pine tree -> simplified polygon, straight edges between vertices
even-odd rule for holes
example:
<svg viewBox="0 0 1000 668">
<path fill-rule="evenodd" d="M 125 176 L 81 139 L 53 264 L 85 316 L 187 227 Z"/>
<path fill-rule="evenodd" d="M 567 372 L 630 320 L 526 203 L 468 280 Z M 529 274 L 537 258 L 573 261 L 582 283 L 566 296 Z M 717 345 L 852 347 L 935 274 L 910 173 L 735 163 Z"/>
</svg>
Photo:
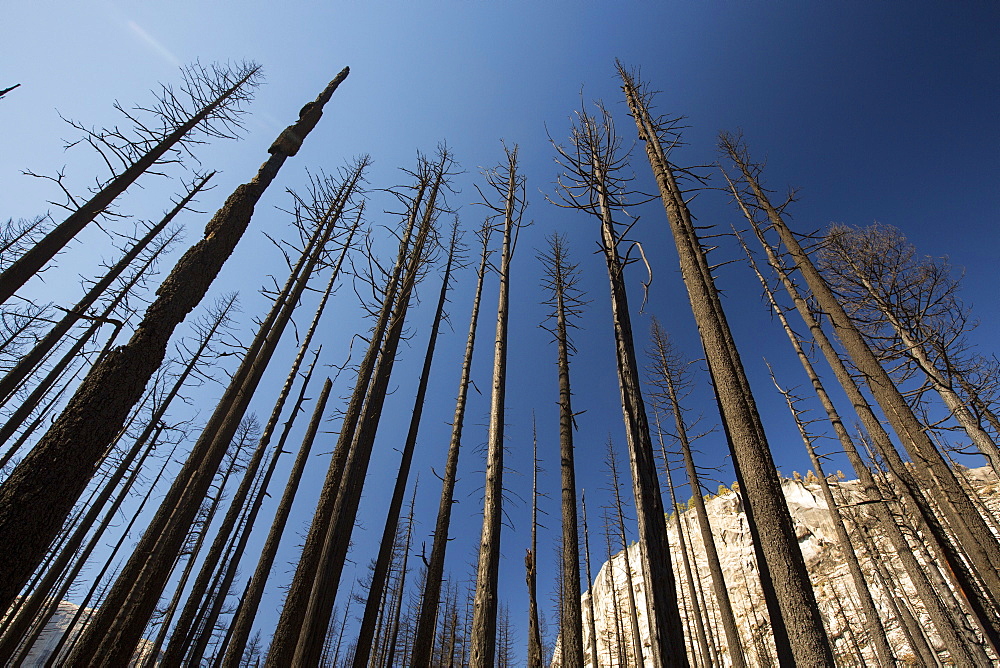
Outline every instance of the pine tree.
<svg viewBox="0 0 1000 668">
<path fill-rule="evenodd" d="M 620 217 L 627 217 L 628 180 L 620 173 L 625 165 L 611 115 L 598 103 L 599 116 L 592 116 L 584 110 L 577 112 L 577 122 L 571 129 L 570 147 L 556 146 L 560 163 L 565 171 L 560 180 L 562 204 L 590 213 L 600 221 L 600 242 L 609 278 L 620 395 L 631 469 L 640 541 L 644 545 L 643 578 L 647 586 L 647 602 L 650 613 L 650 633 L 655 661 L 664 667 L 688 665 L 664 517 L 664 510 L 646 412 L 640 386 L 624 271 L 634 260 L 629 257 L 632 247 L 641 245 L 629 243 L 624 237 L 631 225 L 624 226 Z"/>
<path fill-rule="evenodd" d="M 233 68 L 221 66 L 202 67 L 197 63 L 182 69 L 183 84 L 180 89 L 189 100 L 184 101 L 168 86 L 163 86 L 150 118 L 139 118 L 134 111 L 126 111 L 116 103 L 115 107 L 133 123 L 135 136 L 130 138 L 118 129 L 89 130 L 79 124 L 72 125 L 85 133 L 82 141 L 94 148 L 108 165 L 117 165 L 112 175 L 88 201 L 78 206 L 69 196 L 72 213 L 0 273 L 0 303 L 4 303 L 90 223 L 108 211 L 114 200 L 143 174 L 155 166 L 173 160 L 169 153 L 177 154 L 200 141 L 192 133 L 198 129 L 206 137 L 234 137 L 241 124 L 242 106 L 252 98 L 252 93 L 260 79 L 260 65 L 245 63 Z M 52 179 L 62 187 L 60 176 Z"/>
<path fill-rule="evenodd" d="M 780 606 L 782 625 L 786 630 L 790 647 L 779 642 L 779 660 L 786 665 L 792 662 L 802 666 L 830 665 L 833 657 L 769 448 L 746 376 L 723 311 L 709 266 L 665 148 L 671 141 L 669 125 L 650 116 L 650 94 L 619 64 L 625 94 L 657 183 L 680 259 L 681 269 L 733 451 L 734 466 L 741 471 L 741 489 L 753 511 L 761 536 L 761 546 L 770 571 L 770 579 Z"/>
<path fill-rule="evenodd" d="M 525 177 L 518 173 L 518 149 L 517 145 L 512 149 L 505 148 L 507 164 L 485 173 L 487 183 L 503 199 L 501 204 L 487 204 L 502 227 L 502 244 L 498 266 L 499 288 L 489 428 L 487 446 L 483 522 L 479 548 L 471 644 L 470 667 L 475 668 L 491 668 L 495 665 L 497 650 L 498 577 L 500 556 L 500 536 L 503 493 L 503 462 L 504 446 L 507 349 L 507 335 L 509 319 L 510 265 L 526 202 L 524 197 Z"/>
<path fill-rule="evenodd" d="M 482 245 L 482 249 L 464 354 L 451 436 L 442 481 L 442 489 L 431 552 L 427 565 L 419 615 L 413 645 L 412 665 L 426 665 L 430 663 L 435 625 L 438 612 L 454 493 L 468 391 L 471 383 L 471 367 L 474 350 L 480 303 L 489 255 L 489 241 L 492 228 L 487 222 L 478 232 Z"/>
<path fill-rule="evenodd" d="M 582 668 L 584 664 L 579 555 L 579 530 L 577 522 L 576 485 L 573 438 L 575 420 L 571 400 L 569 357 L 575 350 L 567 332 L 583 307 L 582 297 L 576 286 L 579 280 L 577 266 L 569 261 L 565 238 L 553 234 L 549 239 L 549 252 L 540 256 L 544 269 L 543 288 L 552 292 L 552 297 L 545 303 L 553 308 L 547 328 L 557 343 L 557 362 L 559 382 L 559 414 L 562 536 L 561 541 L 561 579 L 562 583 L 560 617 L 561 665 L 567 668 Z"/>
</svg>

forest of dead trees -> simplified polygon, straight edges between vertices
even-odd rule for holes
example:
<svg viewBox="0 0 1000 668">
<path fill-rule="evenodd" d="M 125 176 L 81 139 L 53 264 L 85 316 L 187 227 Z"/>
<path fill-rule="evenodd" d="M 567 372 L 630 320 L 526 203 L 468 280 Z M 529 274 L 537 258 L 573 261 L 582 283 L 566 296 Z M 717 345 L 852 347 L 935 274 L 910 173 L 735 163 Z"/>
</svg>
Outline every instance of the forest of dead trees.
<svg viewBox="0 0 1000 668">
<path fill-rule="evenodd" d="M 258 202 L 351 84 L 347 67 L 294 117 L 213 215 L 199 212 L 214 175 L 195 158 L 202 144 L 239 137 L 261 76 L 259 65 L 185 66 L 179 83 L 163 86 L 154 102 L 116 106 L 106 129 L 71 122 L 79 145 L 98 154 L 106 170 L 81 194 L 61 174 L 41 174 L 62 198 L 31 219 L 8 219 L 0 232 L 0 552 L 0 662 L 11 666 L 501 666 L 996 665 L 1000 660 L 1000 521 L 966 475 L 969 462 L 1000 474 L 998 360 L 968 343 L 975 319 L 961 298 L 959 273 L 943 259 L 925 256 L 892 226 L 805 228 L 788 224 L 795 197 L 776 197 L 747 139 L 725 132 L 699 168 L 674 162 L 682 128 L 653 109 L 673 103 L 620 63 L 621 99 L 583 105 L 545 147 L 499 144 L 471 195 L 455 187 L 461 159 L 444 143 L 403 168 L 400 184 L 368 183 L 373 158 L 340 156 L 293 189 L 275 244 L 284 262 L 258 287 L 268 306 L 243 314 L 236 294 L 215 295 L 211 287 L 251 224 Z M 788 405 L 850 579 L 837 604 L 851 627 L 850 643 L 833 633 L 801 546 L 754 392 L 777 392 Z M 715 280 L 722 265 L 759 285 L 778 336 L 805 375 L 751 384 Z M 606 331 L 617 374 L 624 444 L 579 448 L 578 423 L 589 408 L 574 400 L 573 383 L 592 361 L 574 354 L 583 327 Z M 653 233 L 672 240 L 702 350 L 681 350 L 664 317 L 640 320 L 655 269 L 677 270 L 645 250 Z M 509 412 L 508 368 L 524 364 L 551 375 L 556 392 L 534 407 L 533 423 L 557 425 L 558 443 L 512 444 L 504 430 L 528 417 Z M 568 209 L 603 257 L 609 292 L 584 291 L 584 253 L 556 231 L 538 248 L 525 248 L 525 230 L 553 206 Z M 722 476 L 752 547 L 740 578 L 723 566 L 706 499 Z M 109 238 L 116 258 L 84 269 L 82 288 L 45 298 L 33 286 L 96 229 Z M 456 484 L 461 476 L 480 479 L 481 535 L 471 566 L 454 547 Z M 432 461 L 420 432 L 434 375 L 454 391 L 454 408 L 431 419 L 449 423 L 450 439 Z M 548 348 L 528 351 L 509 346 L 511 324 L 526 301 L 544 304 Z M 154 176 L 170 184 L 160 220 L 135 221 L 123 196 Z M 502 546 L 513 525 L 531 530 L 522 578 L 500 580 L 501 560 L 521 560 Z M 382 537 L 373 555 L 351 549 L 365 504 L 388 507 L 371 531 Z M 609 617 L 590 594 L 603 563 L 625 573 Z M 324 332 L 345 299 L 355 302 L 347 360 Z M 556 184 L 530 184 L 521 164 L 530 150 L 556 159 Z M 698 442 L 711 432 L 727 445 L 732 474 L 700 457 Z M 728 198 L 734 214 L 724 222 L 698 217 L 698 193 Z M 605 488 L 585 492 L 578 483 L 578 463 L 606 462 Z M 849 498 L 826 466 L 834 454 L 859 482 Z M 459 364 L 434 355 L 442 336 L 465 337 Z M 385 419 L 387 401 L 397 390 L 406 396 L 405 424 Z M 530 498 L 511 504 L 510 475 L 530 477 Z M 485 425 L 467 415 L 471 392 L 489 399 Z M 660 201 L 654 225 L 636 226 L 635 206 Z M 753 638 L 735 610 L 759 599 Z M 492 335 L 492 371 L 477 378 L 475 362 Z M 410 357 L 420 374 L 411 388 L 392 370 Z M 418 484 L 441 497 L 435 509 L 417 505 Z M 690 402 L 699 386 L 715 399 L 710 414 Z M 197 222 L 194 242 L 184 251 L 180 221 Z M 519 268 L 533 263 L 544 280 L 531 286 Z M 301 482 L 322 461 L 318 492 Z M 545 186 L 547 201 L 529 208 L 527 194 Z M 554 582 L 539 579 L 540 562 L 553 562 Z M 509 604 L 515 586 L 526 594 L 525 610 Z M 5 103 L 16 103 L 17 86 L 0 91 Z M 904 642 L 888 642 L 888 628 L 900 629 Z M 542 467 L 560 481 L 545 489 Z M 278 591 L 278 609 L 261 606 Z"/>
</svg>

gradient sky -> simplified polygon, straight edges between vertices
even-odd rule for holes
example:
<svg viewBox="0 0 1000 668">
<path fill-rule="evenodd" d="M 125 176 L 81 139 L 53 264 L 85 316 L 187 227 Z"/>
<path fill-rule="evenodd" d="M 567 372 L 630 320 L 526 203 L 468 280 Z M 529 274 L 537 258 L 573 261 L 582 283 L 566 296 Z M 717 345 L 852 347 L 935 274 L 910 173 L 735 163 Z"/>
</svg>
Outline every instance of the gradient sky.
<svg viewBox="0 0 1000 668">
<path fill-rule="evenodd" d="M 73 192 L 83 192 L 101 167 L 84 149 L 62 149 L 75 135 L 57 114 L 94 126 L 118 124 L 112 103 L 143 104 L 158 83 L 176 82 L 180 63 L 253 59 L 264 65 L 266 80 L 251 106 L 243 141 L 214 143 L 196 151 L 205 168 L 221 170 L 215 190 L 200 199 L 200 211 L 213 212 L 235 185 L 250 178 L 277 132 L 346 64 L 353 70 L 300 154 L 286 164 L 212 293 L 241 289 L 243 338 L 264 304 L 255 293 L 266 273 L 282 274 L 281 260 L 264 236 L 288 232 L 286 188 L 303 189 L 307 170 L 333 170 L 356 154 L 371 153 L 373 190 L 405 182 L 399 167 L 413 168 L 417 150 L 429 153 L 446 140 L 463 168 L 450 199 L 469 231 L 480 223 L 484 211 L 475 205 L 479 170 L 502 160 L 501 140 L 521 146 L 533 226 L 523 234 L 514 262 L 508 410 L 509 524 L 503 536 L 502 593 L 516 621 L 526 611 L 522 558 L 528 535 L 531 411 L 537 414 L 547 500 L 539 579 L 547 611 L 555 564 L 550 545 L 559 523 L 555 351 L 538 324 L 544 316 L 537 252 L 552 231 L 567 232 L 590 302 L 576 339 L 580 352 L 573 364 L 580 470 L 594 526 L 607 497 L 603 460 L 607 437 L 623 442 L 604 267 L 596 248 L 596 221 L 545 203 L 559 171 L 549 140 L 564 141 L 574 109 L 602 98 L 615 115 L 627 147 L 635 140 L 612 65 L 618 57 L 660 90 L 659 111 L 685 118 L 684 145 L 673 154 L 678 165 L 712 165 L 717 131 L 742 129 L 754 155 L 767 160 L 766 181 L 774 189 L 801 188 L 790 213 L 797 231 L 817 230 L 832 222 L 863 226 L 875 221 L 897 226 L 925 254 L 946 255 L 965 272 L 963 298 L 983 324 L 969 338 L 987 354 L 996 351 L 997 297 L 1000 62 L 1000 10 L 996 3 L 841 3 L 626 2 L 612 9 L 598 2 L 489 2 L 145 3 L 85 2 L 2 3 L 5 28 L 0 61 L 0 87 L 23 84 L 0 102 L 0 186 L 5 217 L 27 217 L 44 212 L 58 195 L 52 184 L 20 174 L 25 169 L 51 174 L 63 168 Z M 806 382 L 776 322 L 762 306 L 759 287 L 742 263 L 718 270 L 728 313 L 760 406 L 778 467 L 786 474 L 809 467 L 793 425 L 766 375 L 765 355 L 789 385 Z M 439 488 L 430 468 L 442 470 L 474 278 L 470 269 L 459 276 L 450 311 L 454 330 L 444 330 L 414 468 L 420 475 L 416 550 L 430 536 Z M 413 342 L 403 349 L 368 485 L 352 559 L 363 566 L 378 537 L 413 391 L 438 278 L 431 278 L 413 318 Z M 643 347 L 650 314 L 658 317 L 692 359 L 701 354 L 661 206 L 643 205 L 633 236 L 643 242 L 655 274 L 648 305 L 640 316 L 636 290 L 633 316 Z M 475 395 L 468 416 L 460 487 L 448 567 L 456 578 L 468 575 L 478 535 L 488 397 Z M 68 305 L 78 298 L 77 275 L 95 273 L 94 257 L 108 253 L 102 233 L 90 230 L 31 293 Z M 325 363 L 342 363 L 350 337 L 362 327 L 346 285 L 329 309 L 322 335 Z M 147 176 L 122 209 L 140 218 L 157 218 L 178 184 Z M 484 296 L 475 381 L 485 393 L 489 385 L 496 284 Z M 288 532 L 305 528 L 333 438 L 319 445 Z M 708 190 L 690 205 L 701 224 L 742 225 L 724 195 Z M 716 477 L 733 482 L 719 433 L 702 440 L 703 465 L 723 467 Z M 700 375 L 691 408 L 706 430 L 717 421 Z M 368 218 L 373 227 L 395 223 L 386 194 L 373 191 Z M 281 599 L 276 586 L 291 567 L 278 565 L 260 620 L 264 629 Z M 639 189 L 654 190 L 640 145 L 632 162 Z M 191 394 L 204 419 L 219 389 L 208 386 Z M 716 262 L 740 257 L 729 238 L 720 240 Z M 189 245 L 207 216 L 187 214 Z M 255 409 L 265 416 L 273 398 L 264 393 Z M 341 376 L 334 393 L 345 395 L 353 383 Z M 594 559 L 602 562 L 602 541 L 592 536 Z M 628 278 L 635 289 L 644 275 L 636 267 Z M 270 378 L 285 374 L 276 363 Z"/>
</svg>

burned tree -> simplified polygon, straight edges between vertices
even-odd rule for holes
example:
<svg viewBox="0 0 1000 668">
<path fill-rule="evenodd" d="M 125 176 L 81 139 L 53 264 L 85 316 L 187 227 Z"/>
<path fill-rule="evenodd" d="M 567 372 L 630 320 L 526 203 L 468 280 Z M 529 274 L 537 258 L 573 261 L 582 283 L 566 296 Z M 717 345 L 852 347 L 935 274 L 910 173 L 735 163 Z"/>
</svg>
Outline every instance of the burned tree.
<svg viewBox="0 0 1000 668">
<path fill-rule="evenodd" d="M 777 635 L 779 659 L 784 665 L 830 665 L 833 657 L 769 447 L 749 384 L 717 292 L 708 262 L 677 179 L 677 169 L 668 160 L 669 147 L 679 138 L 669 122 L 654 118 L 651 113 L 652 94 L 619 64 L 625 95 L 657 184 L 680 259 L 681 270 L 732 449 L 733 464 L 740 472 L 742 491 L 753 511 L 761 536 L 761 547 L 770 572 L 770 582 L 764 583 L 765 588 L 772 585 L 780 608 L 780 619 L 772 619 L 773 626 L 787 630 L 787 638 Z"/>
<path fill-rule="evenodd" d="M 412 665 L 426 665 L 430 662 L 433 649 L 433 640 L 441 592 L 451 516 L 468 391 L 471 383 L 471 367 L 474 351 L 480 303 L 489 255 L 489 240 L 493 228 L 487 222 L 478 232 L 482 245 L 480 260 L 460 378 L 452 429 L 442 482 L 442 489 L 431 552 L 427 565 L 419 615 L 413 643 Z"/>
<path fill-rule="evenodd" d="M 395 538 L 414 453 L 439 331 L 451 283 L 453 267 L 461 260 L 457 255 L 460 238 L 457 218 L 452 227 L 442 283 L 432 322 L 423 364 L 414 401 L 410 423 L 403 447 L 401 459 L 394 487 L 372 578 L 354 657 L 354 667 L 364 668 L 368 663 L 379 604 L 387 577 L 393 542 Z"/>
<path fill-rule="evenodd" d="M 527 203 L 524 195 L 525 177 L 518 172 L 518 147 L 505 148 L 508 163 L 485 173 L 487 184 L 502 199 L 500 204 L 491 204 L 485 196 L 484 201 L 493 212 L 492 217 L 502 229 L 502 243 L 498 266 L 499 288 L 489 429 L 487 444 L 486 477 L 484 496 L 484 515 L 479 551 L 472 632 L 470 665 L 474 668 L 493 668 L 497 651 L 498 576 L 500 556 L 500 536 L 503 495 L 503 460 L 504 448 L 507 346 L 510 288 L 510 264 L 522 222 L 522 216 Z"/>
<path fill-rule="evenodd" d="M 567 668 L 581 668 L 584 664 L 582 626 L 579 550 L 573 434 L 575 426 L 575 416 L 572 409 L 569 358 L 575 350 L 569 336 L 569 329 L 575 326 L 573 320 L 580 315 L 584 302 L 577 285 L 579 278 L 576 264 L 570 263 L 564 237 L 554 234 L 549 239 L 549 252 L 539 256 L 544 266 L 543 288 L 553 294 L 545 303 L 552 308 L 548 322 L 544 326 L 554 337 L 557 347 L 557 363 L 559 383 L 559 419 L 562 535 L 561 542 L 562 603 L 560 614 L 561 662 Z"/>
<path fill-rule="evenodd" d="M 127 110 L 116 102 L 114 107 L 134 125 L 131 136 L 118 128 L 89 129 L 78 123 L 70 123 L 85 135 L 75 143 L 84 143 L 95 149 L 111 170 L 111 177 L 99 182 L 96 193 L 87 201 L 79 204 L 63 185 L 62 175 L 50 178 L 65 192 L 68 202 L 64 207 L 72 212 L 65 220 L 49 230 L 44 238 L 25 252 L 0 274 L 0 303 L 5 302 L 87 225 L 108 211 L 114 200 L 142 175 L 158 165 L 178 161 L 182 154 L 207 138 L 233 138 L 240 129 L 243 110 L 260 78 L 260 65 L 248 62 L 234 67 L 214 65 L 206 68 L 196 63 L 182 69 L 182 83 L 179 94 L 165 84 L 151 107 Z"/>
<path fill-rule="evenodd" d="M 618 375 L 623 416 L 629 453 L 640 542 L 644 545 L 643 574 L 646 582 L 654 660 L 663 666 L 688 665 L 664 517 L 664 510 L 649 427 L 640 385 L 624 271 L 636 259 L 632 257 L 633 248 L 642 253 L 640 244 L 625 239 L 629 226 L 621 221 L 627 217 L 628 180 L 622 173 L 628 157 L 621 155 L 620 138 L 616 135 L 612 117 L 600 104 L 597 117 L 582 110 L 577 113 L 577 121 L 571 128 L 570 147 L 556 146 L 559 164 L 566 170 L 560 178 L 560 197 L 562 205 L 588 212 L 600 221 L 601 248 L 609 276 Z"/>
</svg>

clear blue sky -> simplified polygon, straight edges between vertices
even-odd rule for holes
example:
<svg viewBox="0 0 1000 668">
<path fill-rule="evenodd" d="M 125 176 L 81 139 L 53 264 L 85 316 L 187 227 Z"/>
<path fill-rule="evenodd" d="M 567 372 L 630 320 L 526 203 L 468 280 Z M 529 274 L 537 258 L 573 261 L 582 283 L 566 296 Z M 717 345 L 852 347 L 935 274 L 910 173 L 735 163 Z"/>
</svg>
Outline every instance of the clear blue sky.
<svg viewBox="0 0 1000 668">
<path fill-rule="evenodd" d="M 492 166 L 502 158 L 500 139 L 521 145 L 533 227 L 523 235 L 515 262 L 509 384 L 509 485 L 515 494 L 503 540 L 502 588 L 515 620 L 524 614 L 522 554 L 527 542 L 531 410 L 538 415 L 549 517 L 542 537 L 540 583 L 547 598 L 555 563 L 548 547 L 558 523 L 554 349 L 537 325 L 543 317 L 536 250 L 550 231 L 567 231 L 591 301 L 576 340 L 581 351 L 573 367 L 579 423 L 580 485 L 587 488 L 592 519 L 606 500 L 602 450 L 608 434 L 622 442 L 607 293 L 594 220 L 546 204 L 558 171 L 546 133 L 560 142 L 568 134 L 569 116 L 583 102 L 601 97 L 616 115 L 627 146 L 634 136 L 614 75 L 613 60 L 636 66 L 657 90 L 662 112 L 686 117 L 685 145 L 674 154 L 679 165 L 711 164 L 718 130 L 742 129 L 755 155 L 768 160 L 766 180 L 773 189 L 800 186 L 800 201 L 790 210 L 797 230 L 815 230 L 835 221 L 859 226 L 877 221 L 897 226 L 926 254 L 947 255 L 966 270 L 964 297 L 983 324 L 971 338 L 986 352 L 996 351 L 997 299 L 1000 54 L 1000 10 L 996 3 L 844 3 L 630 2 L 618 7 L 588 2 L 522 2 L 128 3 L 123 2 L 5 3 L 0 86 L 23 84 L 0 102 L 0 184 L 5 218 L 43 213 L 57 194 L 49 184 L 21 175 L 23 168 L 50 174 L 63 167 L 76 193 L 87 187 L 100 165 L 79 148 L 64 153 L 61 140 L 75 138 L 56 113 L 96 126 L 117 123 L 111 102 L 144 103 L 157 82 L 173 82 L 182 62 L 252 59 L 264 64 L 267 80 L 250 109 L 244 141 L 215 143 L 197 152 L 205 167 L 222 170 L 216 190 L 201 199 L 201 210 L 213 211 L 232 188 L 252 175 L 277 131 L 345 64 L 353 70 L 302 152 L 289 162 L 260 207 L 250 231 L 220 279 L 218 290 L 240 288 L 244 297 L 243 327 L 264 307 L 254 295 L 264 273 L 281 273 L 280 259 L 262 235 L 287 231 L 285 188 L 303 188 L 307 169 L 329 171 L 360 152 L 373 155 L 372 188 L 395 186 L 416 155 L 446 139 L 465 170 L 451 199 L 469 230 L 481 221 L 474 188 L 480 166 Z M 743 265 L 733 264 L 719 271 L 719 285 L 761 408 L 778 467 L 785 473 L 809 468 L 785 409 L 770 388 L 762 358 L 776 362 L 790 384 L 804 383 L 776 322 L 761 307 L 760 291 Z M 429 467 L 442 468 L 473 279 L 467 271 L 452 298 L 453 331 L 444 332 L 418 452 L 420 541 L 428 540 L 439 489 Z M 363 566 L 379 533 L 397 445 L 403 435 L 435 284 L 431 279 L 413 323 L 415 337 L 400 362 L 368 487 L 353 559 Z M 645 314 L 656 314 L 693 358 L 700 352 L 661 208 L 655 202 L 644 207 L 634 236 L 644 242 L 656 275 Z M 481 463 L 488 397 L 476 396 L 469 412 L 450 569 L 457 576 L 467 572 L 479 530 Z M 101 234 L 87 235 L 35 291 L 66 305 L 77 299 L 76 273 L 91 273 Z M 350 290 L 341 290 L 323 332 L 325 361 L 338 363 L 357 327 Z M 137 217 L 156 218 L 177 185 L 149 177 L 123 206 Z M 700 222 L 727 228 L 740 220 L 720 193 L 704 192 L 691 206 Z M 485 296 L 475 382 L 488 389 L 494 285 Z M 304 527 L 326 459 L 317 456 L 291 527 Z M 387 199 L 375 192 L 368 219 L 375 226 L 393 223 Z M 705 465 L 724 463 L 725 445 L 714 434 L 703 441 Z M 640 188 L 654 190 L 640 150 L 633 161 Z M 708 425 L 717 419 L 704 395 L 694 398 Z M 739 257 L 729 239 L 720 241 L 719 260 Z M 188 215 L 189 244 L 205 216 Z M 633 313 L 639 335 L 644 338 L 647 316 Z M 205 416 L 217 389 L 198 399 Z M 278 606 L 276 586 L 264 610 Z M 256 410 L 265 415 L 271 399 L 265 396 Z M 335 392 L 345 395 L 351 385 L 342 379 Z"/>
</svg>

